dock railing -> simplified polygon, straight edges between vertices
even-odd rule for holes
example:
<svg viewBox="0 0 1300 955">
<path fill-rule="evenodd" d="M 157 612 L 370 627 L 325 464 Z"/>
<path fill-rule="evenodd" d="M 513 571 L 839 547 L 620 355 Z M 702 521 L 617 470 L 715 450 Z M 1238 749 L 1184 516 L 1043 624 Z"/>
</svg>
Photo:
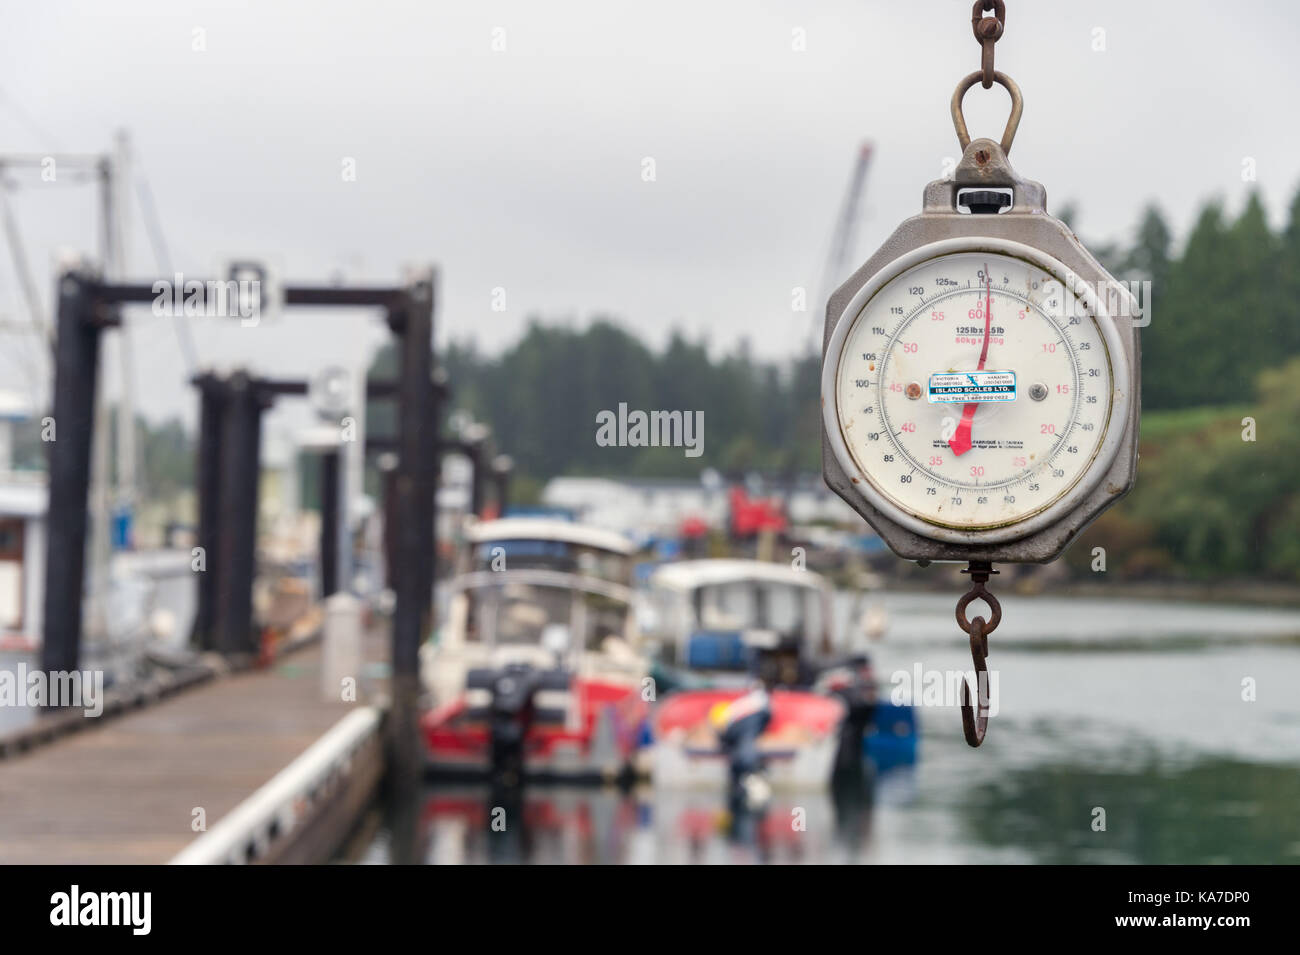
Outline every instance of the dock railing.
<svg viewBox="0 0 1300 955">
<path fill-rule="evenodd" d="M 173 858 L 170 864 L 228 864 L 298 862 L 323 862 L 340 843 L 377 786 L 383 770 L 383 740 L 380 732 L 385 714 L 381 707 L 363 706 L 344 717 L 296 759 Z"/>
</svg>

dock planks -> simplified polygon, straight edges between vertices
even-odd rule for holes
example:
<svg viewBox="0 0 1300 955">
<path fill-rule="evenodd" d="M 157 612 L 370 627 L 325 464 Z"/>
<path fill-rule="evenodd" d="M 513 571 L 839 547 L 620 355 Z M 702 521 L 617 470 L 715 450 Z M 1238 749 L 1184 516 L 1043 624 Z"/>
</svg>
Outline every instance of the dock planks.
<svg viewBox="0 0 1300 955">
<path fill-rule="evenodd" d="M 319 685 L 320 647 L 312 646 L 288 656 L 268 669 L 227 676 L 16 757 L 0 761 L 0 863 L 89 864 L 167 862 L 198 834 L 191 829 L 194 808 L 203 807 L 209 827 L 288 764 L 349 711 L 350 703 L 321 701 Z"/>
</svg>

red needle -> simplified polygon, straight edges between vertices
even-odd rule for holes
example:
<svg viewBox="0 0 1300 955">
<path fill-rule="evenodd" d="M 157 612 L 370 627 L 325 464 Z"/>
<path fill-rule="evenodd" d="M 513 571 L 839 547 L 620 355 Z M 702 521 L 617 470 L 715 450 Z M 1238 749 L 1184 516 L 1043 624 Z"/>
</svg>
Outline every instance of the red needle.
<svg viewBox="0 0 1300 955">
<path fill-rule="evenodd" d="M 974 416 L 979 407 L 979 402 L 971 402 L 964 405 L 962 418 L 952 437 L 948 440 L 948 445 L 956 455 L 960 456 L 971 449 L 971 429 Z M 991 299 L 990 280 L 987 263 L 985 269 L 986 292 L 985 327 L 981 353 L 977 370 L 984 370 L 988 352 L 991 326 Z"/>
</svg>

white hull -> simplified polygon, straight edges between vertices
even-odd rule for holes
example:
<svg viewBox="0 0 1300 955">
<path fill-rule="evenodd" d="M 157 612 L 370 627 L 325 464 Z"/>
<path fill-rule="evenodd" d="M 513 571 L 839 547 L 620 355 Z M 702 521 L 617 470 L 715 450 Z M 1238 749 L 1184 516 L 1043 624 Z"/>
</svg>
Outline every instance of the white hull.
<svg viewBox="0 0 1300 955">
<path fill-rule="evenodd" d="M 672 739 L 655 742 L 642 753 L 656 788 L 679 789 L 724 789 L 728 781 L 728 762 L 723 754 L 690 750 L 681 742 Z M 832 734 L 824 738 L 792 749 L 772 751 L 766 763 L 766 777 L 775 790 L 819 790 L 829 785 L 838 746 L 837 736 Z"/>
</svg>

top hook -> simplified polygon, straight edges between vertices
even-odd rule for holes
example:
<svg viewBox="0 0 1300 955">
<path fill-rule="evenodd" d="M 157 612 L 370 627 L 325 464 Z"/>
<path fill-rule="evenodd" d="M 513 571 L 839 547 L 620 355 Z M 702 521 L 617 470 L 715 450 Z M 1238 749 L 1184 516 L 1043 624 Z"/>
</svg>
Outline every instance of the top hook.
<svg viewBox="0 0 1300 955">
<path fill-rule="evenodd" d="M 1002 72 L 996 72 L 992 75 L 997 82 L 1006 88 L 1011 98 L 1011 111 L 1000 144 L 1004 153 L 1008 154 L 1017 131 L 1023 110 L 1023 102 L 1019 87 L 1012 79 Z M 977 71 L 962 79 L 954 92 L 951 104 L 952 117 L 960 145 L 963 150 L 970 144 L 971 140 L 962 110 L 962 103 L 966 93 L 981 77 L 981 73 Z"/>
</svg>

